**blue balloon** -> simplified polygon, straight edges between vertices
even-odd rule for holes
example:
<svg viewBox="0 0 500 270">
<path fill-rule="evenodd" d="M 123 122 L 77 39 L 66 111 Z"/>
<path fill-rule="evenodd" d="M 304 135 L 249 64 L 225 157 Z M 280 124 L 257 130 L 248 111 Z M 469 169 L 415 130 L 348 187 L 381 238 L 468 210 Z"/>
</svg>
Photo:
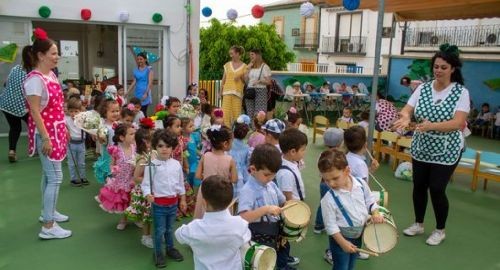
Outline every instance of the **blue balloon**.
<svg viewBox="0 0 500 270">
<path fill-rule="evenodd" d="M 204 7 L 202 10 L 202 15 L 205 17 L 210 17 L 212 14 L 212 9 L 209 7 Z"/>
<path fill-rule="evenodd" d="M 360 2 L 359 0 L 343 0 L 343 5 L 345 9 L 350 10 L 350 11 L 355 10 L 359 8 Z"/>
</svg>

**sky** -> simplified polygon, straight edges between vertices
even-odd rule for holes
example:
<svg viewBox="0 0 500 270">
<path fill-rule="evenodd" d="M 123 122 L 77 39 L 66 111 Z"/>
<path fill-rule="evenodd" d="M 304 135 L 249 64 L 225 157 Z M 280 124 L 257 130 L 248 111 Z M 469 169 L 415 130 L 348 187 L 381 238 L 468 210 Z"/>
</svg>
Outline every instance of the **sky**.
<svg viewBox="0 0 500 270">
<path fill-rule="evenodd" d="M 226 14 L 227 10 L 231 9 L 235 9 L 238 13 L 239 18 L 235 20 L 238 25 L 247 25 L 259 23 L 259 19 L 254 19 L 251 15 L 251 8 L 257 4 L 262 6 L 268 4 L 275 2 L 280 0 L 201 0 L 200 10 L 207 6 L 212 9 L 212 16 L 207 18 L 201 15 L 200 20 L 200 25 L 204 26 L 208 25 L 208 21 L 213 18 L 217 18 L 219 20 L 227 20 Z"/>
</svg>

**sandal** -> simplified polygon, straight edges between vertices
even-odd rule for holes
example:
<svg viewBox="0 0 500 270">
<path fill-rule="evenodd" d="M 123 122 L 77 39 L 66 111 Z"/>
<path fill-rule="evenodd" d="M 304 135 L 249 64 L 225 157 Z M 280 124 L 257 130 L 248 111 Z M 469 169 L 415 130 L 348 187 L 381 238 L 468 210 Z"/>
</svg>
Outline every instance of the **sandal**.
<svg viewBox="0 0 500 270">
<path fill-rule="evenodd" d="M 124 230 L 126 228 L 127 224 L 127 222 L 123 222 L 121 221 L 117 224 L 116 229 L 119 230 Z"/>
<path fill-rule="evenodd" d="M 9 152 L 8 157 L 9 162 L 12 163 L 16 162 L 17 161 L 17 157 L 15 152 Z"/>
</svg>

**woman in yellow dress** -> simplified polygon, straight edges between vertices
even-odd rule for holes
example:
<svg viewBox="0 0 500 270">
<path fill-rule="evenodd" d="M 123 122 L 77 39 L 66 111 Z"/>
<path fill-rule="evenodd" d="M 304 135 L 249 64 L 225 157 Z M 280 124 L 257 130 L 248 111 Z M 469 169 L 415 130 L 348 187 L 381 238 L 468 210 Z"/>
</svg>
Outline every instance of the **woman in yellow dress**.
<svg viewBox="0 0 500 270">
<path fill-rule="evenodd" d="M 224 74 L 222 80 L 222 108 L 224 112 L 223 118 L 225 126 L 231 127 L 233 123 L 241 113 L 242 109 L 242 105 L 244 82 L 244 77 L 247 68 L 246 64 L 242 62 L 240 58 L 244 53 L 243 47 L 239 46 L 232 46 L 229 51 L 229 53 L 231 60 L 224 65 Z"/>
</svg>

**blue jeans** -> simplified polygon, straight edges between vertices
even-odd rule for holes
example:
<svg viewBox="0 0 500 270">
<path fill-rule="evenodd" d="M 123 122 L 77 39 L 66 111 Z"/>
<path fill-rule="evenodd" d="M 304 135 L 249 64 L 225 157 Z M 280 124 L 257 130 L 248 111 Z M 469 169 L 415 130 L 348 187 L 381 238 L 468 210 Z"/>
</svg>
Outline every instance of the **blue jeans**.
<svg viewBox="0 0 500 270">
<path fill-rule="evenodd" d="M 155 254 L 158 256 L 165 253 L 162 252 L 162 244 L 164 238 L 165 240 L 167 250 L 168 250 L 174 247 L 173 235 L 173 231 L 172 227 L 175 223 L 177 210 L 177 204 L 168 206 L 163 206 L 153 203 L 152 206 L 153 219 L 154 229 L 154 244 Z"/>
<path fill-rule="evenodd" d="M 75 180 L 86 179 L 85 158 L 85 143 L 76 144 L 70 143 L 68 145 L 67 158 L 69 171 L 71 180 Z M 77 167 L 75 167 L 75 162 L 76 164 Z"/>
<path fill-rule="evenodd" d="M 42 167 L 41 191 L 42 197 L 42 215 L 44 223 L 48 223 L 54 221 L 54 214 L 56 207 L 58 197 L 59 189 L 63 179 L 62 166 L 62 161 L 50 161 L 46 155 L 42 154 L 43 143 L 40 135 L 36 133 L 36 145 Z"/>
<path fill-rule="evenodd" d="M 334 263 L 332 270 L 350 270 L 354 269 L 355 265 L 358 255 L 358 253 L 345 253 L 342 249 L 338 244 L 333 238 L 332 236 L 329 236 L 330 249 L 332 254 L 332 258 Z M 358 239 L 344 238 L 348 241 L 352 243 L 358 247 L 361 247 L 361 237 L 357 238 Z"/>
<path fill-rule="evenodd" d="M 287 269 L 288 267 L 288 259 L 290 255 L 290 245 L 288 241 L 284 246 L 280 247 L 279 248 L 277 251 L 277 259 L 276 268 L 280 270 L 283 269 Z"/>
<path fill-rule="evenodd" d="M 321 205 L 321 203 L 317 209 L 315 222 L 315 226 L 324 228 L 324 224 L 322 214 Z M 326 183 L 322 181 L 320 184 L 320 201 L 324 196 L 330 189 L 329 187 Z"/>
</svg>

